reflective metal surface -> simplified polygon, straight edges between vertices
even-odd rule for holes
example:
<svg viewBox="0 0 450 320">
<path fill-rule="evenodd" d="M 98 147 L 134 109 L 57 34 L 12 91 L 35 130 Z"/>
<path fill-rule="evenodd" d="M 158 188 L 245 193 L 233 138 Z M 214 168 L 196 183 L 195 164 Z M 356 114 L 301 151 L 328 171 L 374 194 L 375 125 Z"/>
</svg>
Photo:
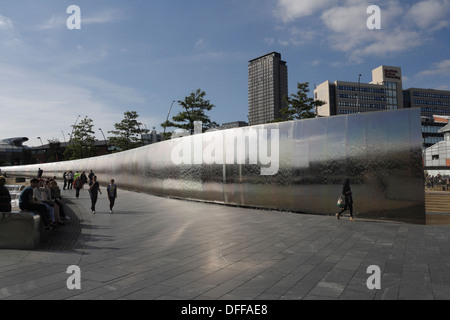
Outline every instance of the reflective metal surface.
<svg viewBox="0 0 450 320">
<path fill-rule="evenodd" d="M 119 187 L 164 196 L 193 199 L 235 205 L 318 214 L 333 214 L 337 212 L 336 202 L 341 192 L 343 181 L 348 177 L 353 192 L 355 217 L 359 217 L 383 220 L 394 220 L 415 223 L 425 223 L 425 207 L 422 160 L 420 109 L 404 109 L 393 111 L 366 113 L 264 125 L 247 128 L 237 128 L 220 132 L 180 138 L 113 155 L 77 161 L 31 166 L 1 168 L 4 172 L 34 176 L 39 167 L 43 168 L 45 176 L 56 176 L 61 178 L 64 171 L 94 171 L 103 185 L 107 184 L 112 177 Z M 247 137 L 245 145 L 237 142 L 233 145 L 224 142 L 223 156 L 210 142 L 221 135 L 226 139 L 229 135 Z M 267 146 L 252 135 L 251 130 L 266 133 L 268 141 Z M 262 169 L 271 167 L 279 170 L 273 175 L 262 175 Z M 279 151 L 279 157 L 271 159 L 270 166 L 264 157 Z M 279 137 L 278 151 L 271 142 L 272 137 Z M 245 151 L 245 162 L 239 161 L 238 151 Z M 184 163 L 174 164 L 174 150 L 179 159 L 184 159 Z M 185 151 L 190 149 L 193 153 L 181 152 L 181 143 L 185 143 Z M 227 156 L 234 153 L 234 160 L 231 164 Z M 203 161 L 198 161 L 203 152 Z M 200 152 L 195 148 L 200 145 Z"/>
</svg>

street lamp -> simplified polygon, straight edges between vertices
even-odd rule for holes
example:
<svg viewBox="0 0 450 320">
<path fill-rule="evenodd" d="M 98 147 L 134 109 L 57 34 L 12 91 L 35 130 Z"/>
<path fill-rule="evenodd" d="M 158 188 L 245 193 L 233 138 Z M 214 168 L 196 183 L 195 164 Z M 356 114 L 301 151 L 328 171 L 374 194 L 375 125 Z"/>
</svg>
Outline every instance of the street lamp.
<svg viewBox="0 0 450 320">
<path fill-rule="evenodd" d="M 357 101 L 357 112 L 360 113 L 359 101 L 360 89 L 360 84 L 361 76 L 363 75 L 359 74 L 358 81 L 358 86 Z"/>
<path fill-rule="evenodd" d="M 71 131 L 69 143 L 71 143 L 73 132 L 78 121 L 81 116 L 82 115 L 78 115 L 77 119 L 76 120 L 74 125 L 73 126 L 72 133 Z"/>
<path fill-rule="evenodd" d="M 100 130 L 102 134 L 105 141 L 106 149 L 107 154 L 108 152 L 108 142 L 106 138 L 102 129 L 100 128 L 99 127 L 99 132 Z"/>
<path fill-rule="evenodd" d="M 140 136 L 141 136 L 141 140 L 143 147 L 145 144 L 145 143 L 141 128 L 140 127 L 139 123 L 137 123 L 138 128 Z"/>
<path fill-rule="evenodd" d="M 100 128 L 99 127 L 99 132 L 100 130 L 102 134 L 107 145 L 107 140 L 102 129 Z"/>
<path fill-rule="evenodd" d="M 45 157 L 45 150 L 41 137 L 37 137 L 37 140 L 38 138 L 41 142 L 42 147 L 43 151 L 43 158 L 44 162 L 43 160 L 44 164 L 46 162 Z"/>
<path fill-rule="evenodd" d="M 173 105 L 175 102 L 175 100 L 173 100 L 168 113 L 166 120 L 166 125 L 167 123 L 169 118 Z M 168 126 L 165 126 L 164 129 L 163 140 L 165 140 L 166 127 Z"/>
</svg>

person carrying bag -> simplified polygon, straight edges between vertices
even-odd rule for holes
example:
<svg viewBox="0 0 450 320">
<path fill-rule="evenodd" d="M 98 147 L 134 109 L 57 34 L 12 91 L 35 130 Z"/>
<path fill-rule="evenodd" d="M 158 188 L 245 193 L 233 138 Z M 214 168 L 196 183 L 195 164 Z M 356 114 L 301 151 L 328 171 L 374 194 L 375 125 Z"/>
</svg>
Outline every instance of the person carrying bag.
<svg viewBox="0 0 450 320">
<path fill-rule="evenodd" d="M 339 212 L 335 214 L 338 220 L 340 219 L 340 215 L 348 209 L 349 209 L 350 213 L 350 221 L 355 221 L 353 217 L 353 203 L 352 192 L 350 187 L 350 183 L 349 179 L 346 179 L 344 183 L 342 191 L 342 195 L 338 201 L 338 206 L 342 208 L 343 209 Z M 344 203 L 343 207 L 340 206 L 342 206 L 342 202 Z M 343 201 L 340 199 L 343 198 Z"/>
</svg>

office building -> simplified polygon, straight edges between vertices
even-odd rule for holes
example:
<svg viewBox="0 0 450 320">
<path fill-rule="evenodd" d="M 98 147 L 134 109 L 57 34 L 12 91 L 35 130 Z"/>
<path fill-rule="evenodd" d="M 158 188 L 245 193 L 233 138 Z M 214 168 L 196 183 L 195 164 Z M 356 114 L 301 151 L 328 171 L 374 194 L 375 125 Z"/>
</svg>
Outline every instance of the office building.
<svg viewBox="0 0 450 320">
<path fill-rule="evenodd" d="M 450 124 L 447 125 L 438 131 L 444 135 L 444 139 L 437 143 L 426 149 L 424 153 L 424 167 L 430 175 L 436 176 L 437 174 L 446 175 L 450 175 Z"/>
<path fill-rule="evenodd" d="M 405 103 L 404 104 L 405 107 L 413 108 L 417 107 L 421 108 L 421 112 L 422 116 L 432 117 L 435 115 L 450 116 L 450 91 L 428 89 L 412 88 L 404 91 L 403 94 Z"/>
<path fill-rule="evenodd" d="M 314 92 L 315 99 L 321 100 L 325 102 L 324 106 L 318 107 L 317 114 L 320 116 L 330 116 L 342 114 L 349 114 L 363 112 L 388 110 L 399 109 L 403 108 L 403 97 L 401 75 L 401 68 L 395 67 L 381 66 L 372 71 L 372 82 L 368 83 L 339 81 L 332 82 L 327 81 L 317 86 Z"/>
<path fill-rule="evenodd" d="M 281 59 L 281 53 L 273 52 L 249 61 L 248 72 L 248 86 L 249 124 L 250 126 L 267 123 L 281 117 L 280 110 L 285 107 L 284 97 L 288 96 L 288 74 L 286 62 Z"/>
<path fill-rule="evenodd" d="M 421 116 L 422 130 L 423 144 L 423 148 L 427 148 L 432 146 L 437 143 L 443 141 L 444 135 L 441 129 L 449 124 L 450 120 L 450 116 L 434 115 L 432 117 L 428 116 Z"/>
<path fill-rule="evenodd" d="M 448 118 L 450 115 L 450 91 L 414 88 L 403 90 L 402 79 L 402 72 L 401 68 L 392 66 L 380 66 L 372 71 L 372 81 L 369 83 L 338 81 L 332 82 L 326 81 L 316 87 L 314 91 L 314 98 L 325 102 L 324 106 L 318 107 L 317 116 L 332 116 L 336 115 L 407 108 L 420 108 L 422 117 L 423 145 L 424 149 L 434 144 L 444 140 L 444 134 L 441 130 L 448 122 Z"/>
<path fill-rule="evenodd" d="M 247 127 L 248 125 L 249 124 L 243 121 L 235 121 L 233 122 L 223 123 L 222 126 L 219 127 L 220 130 L 225 130 L 230 129 L 243 127 Z"/>
</svg>

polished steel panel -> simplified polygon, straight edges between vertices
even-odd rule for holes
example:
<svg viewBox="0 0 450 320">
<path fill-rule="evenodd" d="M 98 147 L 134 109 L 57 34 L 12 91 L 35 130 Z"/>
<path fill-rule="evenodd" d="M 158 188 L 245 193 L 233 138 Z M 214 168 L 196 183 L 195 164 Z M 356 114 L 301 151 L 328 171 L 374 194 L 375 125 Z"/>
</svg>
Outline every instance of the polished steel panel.
<svg viewBox="0 0 450 320">
<path fill-rule="evenodd" d="M 113 177 L 119 187 L 164 196 L 235 205 L 317 214 L 334 214 L 337 210 L 336 201 L 341 192 L 344 179 L 350 179 L 354 198 L 354 213 L 356 217 L 417 223 L 425 223 L 425 214 L 421 141 L 420 109 L 403 109 L 278 123 L 226 130 L 179 138 L 124 152 L 96 158 L 41 165 L 1 168 L 5 172 L 35 177 L 38 167 L 44 168 L 44 175 L 61 177 L 64 171 L 94 171 L 104 187 Z M 273 174 L 263 175 L 271 170 L 275 170 Z"/>
</svg>

